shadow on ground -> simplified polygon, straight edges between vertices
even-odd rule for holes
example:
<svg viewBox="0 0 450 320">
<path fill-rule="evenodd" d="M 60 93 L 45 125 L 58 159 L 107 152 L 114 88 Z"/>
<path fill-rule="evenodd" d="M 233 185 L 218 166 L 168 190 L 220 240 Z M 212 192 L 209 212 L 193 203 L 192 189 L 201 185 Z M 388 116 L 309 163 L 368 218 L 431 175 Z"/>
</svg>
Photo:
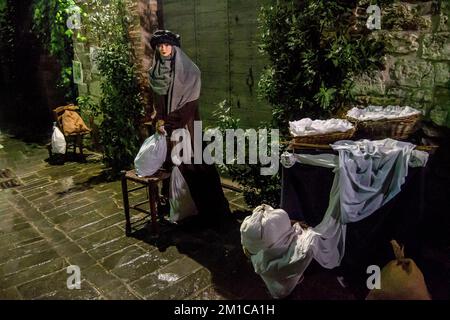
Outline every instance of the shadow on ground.
<svg viewBox="0 0 450 320">
<path fill-rule="evenodd" d="M 134 232 L 131 236 L 157 247 L 162 253 L 172 246 L 175 246 L 179 252 L 186 255 L 210 270 L 215 291 L 227 299 L 261 299 L 270 297 L 265 291 L 264 285 L 260 279 L 254 272 L 250 262 L 243 253 L 240 242 L 240 218 L 251 213 L 247 212 L 235 212 L 232 217 L 224 220 L 212 227 L 197 217 L 192 218 L 181 225 L 172 224 L 167 221 L 161 224 L 159 237 L 154 237 L 145 227 Z"/>
<path fill-rule="evenodd" d="M 212 227 L 197 217 L 180 225 L 176 225 L 166 222 L 161 225 L 159 237 L 151 234 L 145 226 L 134 232 L 131 236 L 156 247 L 162 252 L 175 245 L 179 252 L 188 256 L 208 269 L 211 273 L 214 290 L 227 299 L 263 300 L 272 299 L 262 280 L 254 271 L 251 262 L 244 254 L 241 246 L 240 231 L 240 226 L 244 218 L 252 212 L 236 211 L 231 216 Z M 322 299 L 341 300 L 364 299 L 367 292 L 357 288 L 343 288 L 337 280 L 338 270 L 326 270 L 313 261 L 305 273 L 305 279 L 285 300 L 313 300 Z M 205 292 L 203 299 L 216 299 L 216 295 L 210 296 Z"/>
</svg>

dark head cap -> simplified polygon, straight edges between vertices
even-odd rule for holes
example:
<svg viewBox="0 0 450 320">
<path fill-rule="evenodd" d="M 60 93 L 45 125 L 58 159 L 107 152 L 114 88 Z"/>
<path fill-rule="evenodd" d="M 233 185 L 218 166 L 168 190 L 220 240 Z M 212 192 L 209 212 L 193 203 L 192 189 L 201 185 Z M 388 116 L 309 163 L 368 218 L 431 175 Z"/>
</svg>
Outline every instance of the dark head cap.
<svg viewBox="0 0 450 320">
<path fill-rule="evenodd" d="M 166 43 L 175 46 L 180 47 L 180 42 L 181 38 L 180 35 L 174 33 L 168 30 L 159 30 L 155 31 L 150 40 L 150 44 L 154 51 L 156 49 L 157 45 L 164 43 Z"/>
</svg>

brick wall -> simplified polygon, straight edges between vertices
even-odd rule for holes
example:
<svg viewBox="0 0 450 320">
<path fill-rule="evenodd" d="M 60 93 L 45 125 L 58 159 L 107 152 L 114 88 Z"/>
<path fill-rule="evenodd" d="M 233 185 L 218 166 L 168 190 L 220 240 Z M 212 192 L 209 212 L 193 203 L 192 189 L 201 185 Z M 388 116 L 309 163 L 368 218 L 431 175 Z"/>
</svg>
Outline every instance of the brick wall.
<svg viewBox="0 0 450 320">
<path fill-rule="evenodd" d="M 147 72 L 150 67 L 152 62 L 153 52 L 148 42 L 149 36 L 157 29 L 158 25 L 157 11 L 158 9 L 157 0 L 133 0 L 128 2 L 128 9 L 133 18 L 130 25 L 129 33 L 132 44 L 135 62 L 143 99 L 146 107 L 146 116 L 142 122 L 146 122 L 151 111 L 152 104 L 148 81 Z M 89 26 L 86 26 L 87 19 L 82 19 L 82 28 L 81 32 L 86 36 L 87 40 L 83 42 L 74 39 L 74 44 L 75 60 L 80 61 L 82 65 L 84 82 L 78 86 L 80 96 L 90 96 L 94 102 L 99 102 L 101 95 L 101 77 L 98 71 L 93 65 L 90 52 L 97 44 L 87 31 Z M 82 109 L 82 115 L 93 130 L 91 145 L 95 148 L 99 147 L 98 123 L 101 119 L 95 119 L 85 114 Z M 76 0 L 77 4 L 83 4 L 87 14 L 96 14 L 90 11 L 89 3 L 84 0 Z M 142 138 L 147 135 L 144 125 L 141 129 Z"/>
<path fill-rule="evenodd" d="M 134 19 L 130 31 L 130 35 L 134 50 L 138 72 L 138 76 L 140 85 L 147 111 L 146 113 L 147 117 L 151 112 L 151 93 L 148 80 L 148 71 L 152 64 L 153 52 L 149 42 L 151 35 L 158 27 L 158 20 L 157 15 L 158 5 L 156 0 L 139 0 L 133 2 L 129 9 Z"/>
</svg>

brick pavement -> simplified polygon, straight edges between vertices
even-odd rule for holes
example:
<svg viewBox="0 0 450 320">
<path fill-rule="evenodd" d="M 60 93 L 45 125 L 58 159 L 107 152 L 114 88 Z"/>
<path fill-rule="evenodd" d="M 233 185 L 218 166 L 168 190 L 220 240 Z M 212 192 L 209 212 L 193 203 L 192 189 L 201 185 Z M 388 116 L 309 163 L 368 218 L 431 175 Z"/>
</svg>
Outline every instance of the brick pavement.
<svg viewBox="0 0 450 320">
<path fill-rule="evenodd" d="M 0 191 L 0 299 L 269 299 L 263 283 L 253 271 L 251 264 L 242 252 L 240 245 L 239 224 L 245 205 L 241 194 L 229 190 L 225 190 L 236 218 L 219 231 L 193 224 L 177 227 L 163 227 L 162 237 L 154 239 L 143 229 L 138 231 L 131 237 L 125 237 L 124 219 L 120 181 L 109 182 L 102 178 L 104 167 L 98 155 L 89 152 L 86 163 L 68 162 L 60 166 L 49 165 L 45 160 L 48 156 L 47 151 L 43 145 L 25 143 L 4 134 L 0 134 L 0 169 L 10 168 L 22 185 Z M 334 276 L 320 268 L 312 266 L 312 272 L 306 278 L 302 286 L 296 289 L 291 299 L 355 299 L 354 295 L 339 286 Z M 80 266 L 82 282 L 80 290 L 67 290 L 67 268 L 70 264 Z M 145 195 L 137 194 L 135 200 Z"/>
</svg>

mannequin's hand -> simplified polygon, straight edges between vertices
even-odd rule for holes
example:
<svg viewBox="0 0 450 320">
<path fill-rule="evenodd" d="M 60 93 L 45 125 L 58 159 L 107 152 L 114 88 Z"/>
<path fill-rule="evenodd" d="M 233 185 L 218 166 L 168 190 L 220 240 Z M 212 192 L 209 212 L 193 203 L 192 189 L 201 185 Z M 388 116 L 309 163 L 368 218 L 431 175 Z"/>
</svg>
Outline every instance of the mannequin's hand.
<svg viewBox="0 0 450 320">
<path fill-rule="evenodd" d="M 167 135 L 166 130 L 165 132 L 164 126 L 159 126 L 158 128 L 158 132 L 163 135 Z"/>
<path fill-rule="evenodd" d="M 159 120 L 156 125 L 156 131 L 160 134 L 166 135 L 166 132 L 164 128 L 164 122 L 163 120 Z"/>
</svg>

